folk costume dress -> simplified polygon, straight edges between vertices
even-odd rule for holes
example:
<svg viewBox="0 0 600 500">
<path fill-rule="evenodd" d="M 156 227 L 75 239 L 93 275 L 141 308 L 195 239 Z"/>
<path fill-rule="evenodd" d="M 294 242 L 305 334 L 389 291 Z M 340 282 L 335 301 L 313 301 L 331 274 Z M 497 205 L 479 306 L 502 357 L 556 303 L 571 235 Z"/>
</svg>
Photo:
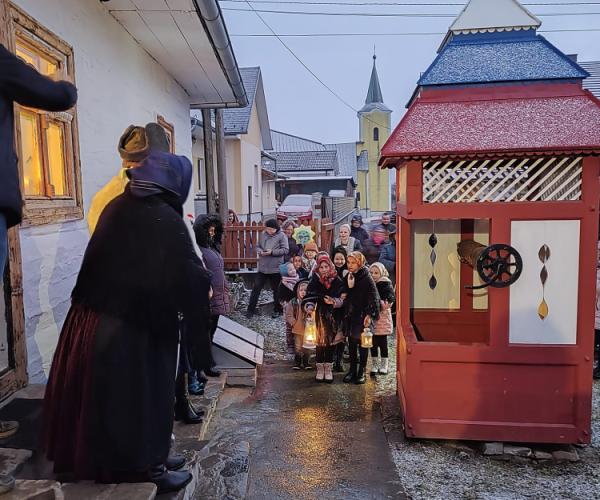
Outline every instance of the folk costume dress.
<svg viewBox="0 0 600 500">
<path fill-rule="evenodd" d="M 156 465 L 165 463 L 169 451 L 172 428 L 180 313 L 200 329 L 208 323 L 208 298 L 210 279 L 194 249 L 188 229 L 182 217 L 182 205 L 188 193 L 191 179 L 191 164 L 187 159 L 166 153 L 153 152 L 141 167 L 128 171 L 131 181 L 122 194 L 109 203 L 103 211 L 87 248 L 72 296 L 72 304 L 63 327 L 55 354 L 45 395 L 44 410 L 43 446 L 57 473 L 67 474 L 74 479 L 92 479 L 103 481 L 141 480 Z M 199 337 L 193 350 L 200 354 L 208 348 L 206 335 Z"/>
</svg>

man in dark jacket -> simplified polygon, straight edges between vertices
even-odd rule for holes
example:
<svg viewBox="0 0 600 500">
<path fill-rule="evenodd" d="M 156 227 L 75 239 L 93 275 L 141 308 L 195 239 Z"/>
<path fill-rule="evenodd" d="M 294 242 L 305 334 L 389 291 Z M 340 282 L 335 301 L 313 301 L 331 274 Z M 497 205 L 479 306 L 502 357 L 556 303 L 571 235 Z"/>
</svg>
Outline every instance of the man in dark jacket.
<svg viewBox="0 0 600 500">
<path fill-rule="evenodd" d="M 367 240 L 369 239 L 369 233 L 364 229 L 363 224 L 362 216 L 356 213 L 351 219 L 351 232 L 350 236 L 360 241 L 361 245 Z"/>
<path fill-rule="evenodd" d="M 22 202 L 14 141 L 14 102 L 29 107 L 52 111 L 64 111 L 75 105 L 77 98 L 76 88 L 68 82 L 55 82 L 39 73 L 0 44 L 0 280 L 3 275 L 8 251 L 7 242 L 7 230 L 21 222 L 22 214 Z M 16 432 L 17 422 L 0 422 L 0 437 L 7 437 Z"/>
<path fill-rule="evenodd" d="M 282 314 L 282 306 L 279 301 L 278 289 L 281 278 L 279 267 L 283 262 L 285 255 L 289 252 L 288 239 L 286 235 L 280 230 L 278 221 L 275 219 L 270 219 L 265 222 L 266 229 L 259 237 L 259 242 L 257 246 L 258 264 L 258 271 L 246 314 L 249 318 L 254 314 L 258 301 L 260 293 L 267 281 L 269 281 L 273 291 L 274 304 L 273 319 Z"/>
</svg>

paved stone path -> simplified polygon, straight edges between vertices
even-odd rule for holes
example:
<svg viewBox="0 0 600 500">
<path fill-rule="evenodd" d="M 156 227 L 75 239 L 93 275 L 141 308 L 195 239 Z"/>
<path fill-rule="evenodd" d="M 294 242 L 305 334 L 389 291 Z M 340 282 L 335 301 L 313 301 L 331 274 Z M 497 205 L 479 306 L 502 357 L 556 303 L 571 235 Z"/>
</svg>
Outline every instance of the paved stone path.
<svg viewBox="0 0 600 500">
<path fill-rule="evenodd" d="M 394 466 L 382 425 L 378 397 L 394 391 L 393 374 L 373 380 L 362 386 L 343 384 L 338 374 L 333 385 L 314 383 L 314 372 L 294 372 L 289 362 L 276 361 L 265 364 L 262 368 L 257 388 L 251 396 L 246 392 L 228 390 L 214 421 L 214 436 L 243 439 L 250 443 L 248 499 L 308 499 L 325 498 L 329 500 L 406 498 Z"/>
</svg>

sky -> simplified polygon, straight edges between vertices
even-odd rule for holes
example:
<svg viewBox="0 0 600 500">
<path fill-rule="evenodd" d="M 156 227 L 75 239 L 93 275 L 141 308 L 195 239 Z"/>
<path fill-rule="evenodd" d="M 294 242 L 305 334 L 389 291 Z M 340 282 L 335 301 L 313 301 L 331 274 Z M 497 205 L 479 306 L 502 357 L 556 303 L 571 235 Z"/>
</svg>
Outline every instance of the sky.
<svg viewBox="0 0 600 500">
<path fill-rule="evenodd" d="M 393 110 L 392 127 L 400 120 L 420 74 L 425 71 L 435 57 L 437 49 L 454 18 L 462 9 L 462 0 L 295 0 L 252 2 L 253 9 L 262 10 L 373 14 L 440 14 L 452 17 L 394 17 L 280 14 L 260 12 L 264 19 L 277 34 L 304 34 L 349 33 L 355 35 L 340 37 L 284 37 L 283 40 L 303 63 L 350 106 L 343 104 L 309 73 L 280 42 L 276 37 L 251 37 L 238 35 L 271 33 L 244 0 L 220 0 L 239 67 L 261 66 L 271 128 L 326 143 L 357 141 L 358 137 L 358 120 L 355 111 L 364 104 L 371 72 L 374 47 L 377 55 L 377 67 L 385 104 Z M 578 54 L 580 60 L 600 60 L 600 1 L 584 0 L 527 0 L 522 3 L 543 22 L 539 32 L 566 54 Z M 298 4 L 293 1 L 357 3 L 362 5 L 330 5 Z M 373 33 L 441 33 L 430 35 L 382 36 Z M 579 30 L 584 29 L 598 30 L 542 33 L 545 30 Z M 383 3 L 403 3 L 409 5 L 380 5 Z M 366 32 L 369 36 L 355 36 Z"/>
</svg>

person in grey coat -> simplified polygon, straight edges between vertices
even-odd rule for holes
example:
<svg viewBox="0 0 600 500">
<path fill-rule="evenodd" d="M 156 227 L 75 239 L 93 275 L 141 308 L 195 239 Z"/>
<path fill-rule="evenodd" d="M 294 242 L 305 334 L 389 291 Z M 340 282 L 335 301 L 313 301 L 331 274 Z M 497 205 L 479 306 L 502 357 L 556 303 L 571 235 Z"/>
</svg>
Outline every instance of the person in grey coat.
<svg viewBox="0 0 600 500">
<path fill-rule="evenodd" d="M 389 231 L 389 238 L 390 242 L 388 244 L 384 245 L 380 253 L 379 262 L 383 264 L 390 276 L 391 281 L 395 284 L 396 278 L 396 257 L 397 253 L 396 244 L 396 230 L 395 226 Z"/>
<path fill-rule="evenodd" d="M 274 303 L 274 307 L 273 318 L 277 317 L 282 314 L 282 306 L 279 301 L 278 292 L 279 283 L 281 278 L 279 267 L 284 262 L 284 256 L 288 253 L 289 249 L 287 236 L 280 230 L 278 221 L 275 219 L 270 219 L 265 222 L 266 227 L 265 231 L 260 235 L 257 247 L 258 263 L 258 271 L 250 299 L 246 315 L 250 318 L 255 312 L 259 296 L 267 281 L 269 282 L 273 291 Z"/>
</svg>

